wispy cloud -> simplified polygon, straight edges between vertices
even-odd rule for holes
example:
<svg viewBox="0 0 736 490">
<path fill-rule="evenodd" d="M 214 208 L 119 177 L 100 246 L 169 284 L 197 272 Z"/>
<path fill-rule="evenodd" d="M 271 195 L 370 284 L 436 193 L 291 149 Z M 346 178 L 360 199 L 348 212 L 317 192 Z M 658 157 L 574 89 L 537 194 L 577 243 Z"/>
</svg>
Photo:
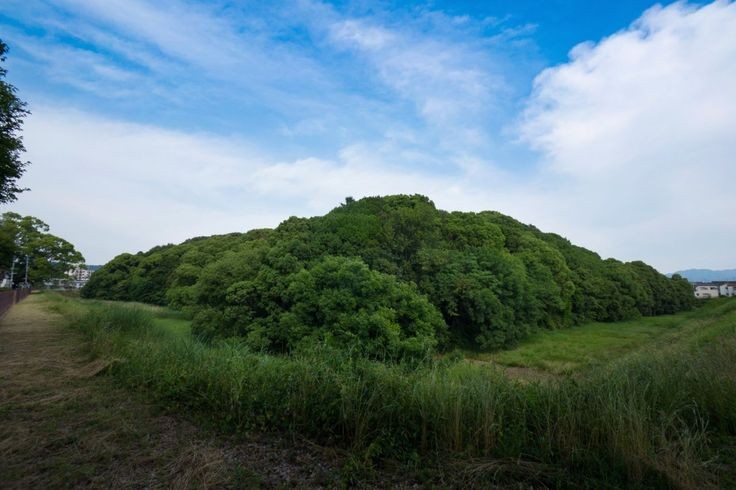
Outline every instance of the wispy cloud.
<svg viewBox="0 0 736 490">
<path fill-rule="evenodd" d="M 331 10 L 329 15 L 321 15 L 320 20 L 328 41 L 339 50 L 348 50 L 366 61 L 369 75 L 399 96 L 413 105 L 418 115 L 428 123 L 452 132 L 457 127 L 480 126 L 479 120 L 499 112 L 505 98 L 509 98 L 514 91 L 504 76 L 508 46 L 504 50 L 492 49 L 492 44 L 504 33 L 510 37 L 517 36 L 508 32 L 512 29 L 500 26 L 489 35 L 475 21 L 463 16 L 450 16 L 438 11 L 413 12 L 410 17 L 400 17 L 395 21 L 387 24 L 383 17 L 353 17 L 340 15 Z"/>
<path fill-rule="evenodd" d="M 508 110 L 511 87 L 503 78 L 509 67 L 500 44 L 519 37 L 521 31 L 503 21 L 451 16 L 437 10 L 423 9 L 400 13 L 377 10 L 363 15 L 314 0 L 290 1 L 276 8 L 260 5 L 241 6 L 218 2 L 115 0 L 102 3 L 90 0 L 13 1 L 21 19 L 32 17 L 45 30 L 15 37 L 51 80 L 100 96 L 126 98 L 149 107 L 148 115 L 189 122 L 191 130 L 219 124 L 234 132 L 255 130 L 275 143 L 277 134 L 303 146 L 318 145 L 333 152 L 356 142 L 384 144 L 388 133 L 415 132 L 414 139 L 423 141 L 424 151 L 453 165 L 472 150 L 478 159 L 500 140 L 495 134 L 503 119 L 501 113 Z M 118 107 L 127 113 L 140 114 L 140 108 Z M 202 118 L 187 118 L 186 111 L 198 111 Z"/>
<path fill-rule="evenodd" d="M 43 65 L 45 75 L 52 81 L 69 85 L 78 89 L 112 98 L 129 96 L 148 85 L 147 79 L 138 72 L 124 68 L 114 63 L 109 62 L 107 58 L 92 51 L 66 46 L 49 46 L 31 37 L 16 34 L 14 38 L 14 47 L 21 49 L 35 62 Z M 136 90 L 130 90 L 130 86 L 137 86 Z"/>
<path fill-rule="evenodd" d="M 421 157 L 409 151 L 395 152 L 390 145 L 376 153 L 374 146 L 356 144 L 344 148 L 332 159 L 309 157 L 288 161 L 277 160 L 247 140 L 167 130 L 151 126 L 119 122 L 75 110 L 47 106 L 38 107 L 27 123 L 25 133 L 30 158 L 34 161 L 25 181 L 33 190 L 33 199 L 23 199 L 16 206 L 20 211 L 44 217 L 60 233 L 79 245 L 92 262 L 104 260 L 124 250 L 148 248 L 158 243 L 183 240 L 191 236 L 277 225 L 286 216 L 322 214 L 350 195 L 357 197 L 390 193 L 425 193 L 445 207 L 481 208 L 488 207 L 503 208 L 504 184 L 500 179 L 491 186 L 496 189 L 489 199 L 489 181 L 480 186 L 464 173 L 449 175 L 431 175 L 410 169 L 409 160 Z"/>
<path fill-rule="evenodd" d="M 338 6 L 313 0 L 296 0 L 279 6 L 185 1 L 9 0 L 20 20 L 7 30 L 22 56 L 14 66 L 48 82 L 31 100 L 34 113 L 27 126 L 26 141 L 32 164 L 24 184 L 34 189 L 19 201 L 17 209 L 44 217 L 97 262 L 119 252 L 204 234 L 276 225 L 285 216 L 323 213 L 347 197 L 402 192 L 427 194 L 443 209 L 496 209 L 609 255 L 625 259 L 644 258 L 666 271 L 691 265 L 699 234 L 710 237 L 703 265 L 726 265 L 735 236 L 727 217 L 736 214 L 729 187 L 734 180 L 735 77 L 734 3 L 722 1 L 700 8 L 681 3 L 648 11 L 631 26 L 604 39 L 575 47 L 568 62 L 540 73 L 520 118 L 517 109 L 529 86 L 519 82 L 535 63 L 530 37 L 536 27 L 504 18 L 475 18 L 423 7 L 400 10 Z M 702 195 L 718 202 L 718 212 L 705 212 L 690 199 Z M 68 87 L 93 97 L 71 96 Z M 517 142 L 504 142 L 511 132 Z"/>
</svg>

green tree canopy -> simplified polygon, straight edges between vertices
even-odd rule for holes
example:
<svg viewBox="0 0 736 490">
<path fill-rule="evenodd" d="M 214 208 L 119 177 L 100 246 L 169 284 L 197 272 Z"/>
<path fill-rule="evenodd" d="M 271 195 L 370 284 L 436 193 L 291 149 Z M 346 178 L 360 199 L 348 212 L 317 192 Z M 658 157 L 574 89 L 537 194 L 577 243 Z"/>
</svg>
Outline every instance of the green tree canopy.
<svg viewBox="0 0 736 490">
<path fill-rule="evenodd" d="M 265 261 L 253 278 L 236 282 L 227 288 L 223 308 L 216 310 L 207 308 L 195 315 L 194 332 L 207 337 L 241 336 L 252 348 L 283 352 L 318 342 L 324 342 L 334 347 L 345 348 L 361 355 L 386 359 L 421 357 L 434 351 L 439 340 L 445 339 L 446 326 L 439 311 L 411 285 L 399 281 L 396 277 L 371 270 L 361 259 L 326 256 L 306 269 L 294 256 L 286 256 L 284 260 L 274 257 Z"/>
<path fill-rule="evenodd" d="M 0 64 L 0 203 L 5 203 L 13 201 L 17 198 L 17 194 L 25 190 L 17 186 L 17 181 L 22 175 L 27 165 L 20 157 L 25 150 L 20 134 L 24 117 L 29 114 L 25 103 L 16 96 L 16 88 L 5 80 L 7 70 Z M 0 63 L 5 63 L 8 46 L 0 39 Z"/>
<path fill-rule="evenodd" d="M 24 216 L 11 212 L 5 212 L 0 219 L 0 250 L 1 270 L 8 271 L 14 259 L 20 259 L 25 265 L 25 256 L 29 257 L 29 282 L 34 285 L 49 279 L 65 277 L 66 272 L 76 265 L 84 262 L 83 256 L 68 241 L 49 233 L 49 226 L 40 219 L 30 216 Z M 20 271 L 17 277 L 21 277 Z"/>
<path fill-rule="evenodd" d="M 465 344 L 487 349 L 510 346 L 536 329 L 562 328 L 585 321 L 613 321 L 679 311 L 690 307 L 694 299 L 688 283 L 680 278 L 669 279 L 642 262 L 625 263 L 601 257 L 557 235 L 546 233 L 496 212 L 463 213 L 438 210 L 426 196 L 400 195 L 347 200 L 326 215 L 312 218 L 290 217 L 275 229 L 195 239 L 133 255 L 120 255 L 95 273 L 82 292 L 85 297 L 142 301 L 170 305 L 193 313 L 196 331 L 206 337 L 242 337 L 252 346 L 282 353 L 315 338 L 375 356 L 399 356 L 439 345 Z"/>
</svg>

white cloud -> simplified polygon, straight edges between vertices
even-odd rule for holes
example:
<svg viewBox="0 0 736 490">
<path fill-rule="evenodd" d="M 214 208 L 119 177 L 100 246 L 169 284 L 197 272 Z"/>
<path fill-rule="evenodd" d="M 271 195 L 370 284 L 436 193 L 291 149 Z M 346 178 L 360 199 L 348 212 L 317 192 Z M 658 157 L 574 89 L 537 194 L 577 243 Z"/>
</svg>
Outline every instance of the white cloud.
<svg viewBox="0 0 736 490">
<path fill-rule="evenodd" d="M 280 20 L 272 18 L 264 25 L 258 25 L 249 8 L 212 2 L 193 2 L 186 0 L 111 0 L 103 2 L 92 0 L 5 0 L 10 3 L 8 10 L 21 26 L 7 25 L 5 38 L 12 46 L 18 45 L 32 61 L 31 68 L 33 75 L 95 95 L 104 100 L 126 98 L 158 105 L 167 103 L 169 108 L 191 104 L 194 98 L 203 98 L 208 102 L 226 99 L 228 105 L 237 104 L 251 109 L 254 104 L 267 105 L 269 113 L 289 120 L 294 110 L 313 116 L 321 111 L 332 110 L 347 98 L 317 59 L 311 56 L 308 49 L 296 43 L 283 42 Z M 332 93 L 334 101 L 317 95 Z M 240 9 L 235 15 L 230 9 Z"/>
<path fill-rule="evenodd" d="M 572 49 L 569 62 L 543 71 L 535 80 L 533 93 L 520 128 L 523 139 L 542 152 L 547 171 L 566 182 L 554 202 L 562 216 L 576 216 L 577 225 L 591 237 L 587 243 L 605 253 L 627 258 L 643 256 L 666 269 L 699 265 L 719 267 L 733 263 L 736 238 L 736 204 L 733 193 L 736 176 L 736 35 L 736 3 L 721 1 L 699 8 L 682 3 L 649 9 L 627 29 L 596 43 L 585 43 Z"/>
<path fill-rule="evenodd" d="M 140 61 L 140 56 L 130 53 L 130 41 L 145 45 L 149 54 L 147 63 L 159 63 L 166 59 L 172 59 L 207 71 L 207 75 L 213 78 L 239 81 L 246 85 L 256 85 L 263 91 L 286 75 L 306 80 L 314 86 L 327 81 L 318 65 L 299 51 L 296 46 L 274 42 L 272 38 L 276 29 L 258 29 L 250 17 L 228 15 L 227 7 L 214 2 L 196 3 L 184 0 L 165 0 L 154 2 L 143 0 L 108 0 L 101 2 L 94 0 L 53 0 L 54 4 L 69 10 L 84 19 L 86 29 L 82 32 L 88 37 L 101 37 L 86 26 L 88 22 L 107 27 L 113 30 L 126 40 L 127 47 L 121 42 L 113 44 L 112 48 Z"/>
<path fill-rule="evenodd" d="M 331 35 L 336 41 L 357 45 L 360 49 L 371 50 L 378 50 L 383 49 L 398 41 L 397 36 L 385 28 L 367 25 L 358 20 L 351 19 L 338 22 L 331 26 Z"/>
<path fill-rule="evenodd" d="M 734 185 L 736 181 L 736 36 L 735 4 L 721 1 L 699 9 L 682 4 L 650 10 L 629 28 L 599 42 L 576 46 L 568 62 L 540 73 L 519 128 L 522 140 L 539 150 L 543 162 L 523 173 L 501 170 L 490 159 L 493 134 L 486 120 L 499 87 L 495 75 L 498 67 L 480 36 L 456 29 L 472 29 L 472 21 L 427 12 L 426 26 L 382 22 L 381 17 L 351 18 L 319 5 L 308 22 L 321 22 L 325 39 L 365 60 L 365 68 L 381 79 L 377 93 L 387 87 L 400 97 L 352 93 L 331 70 L 329 76 L 344 92 L 315 91 L 310 62 L 301 63 L 301 51 L 285 57 L 258 41 L 237 50 L 249 38 L 221 17 L 201 10 L 180 13 L 184 2 L 132 3 L 130 17 L 85 0 L 57 0 L 68 7 L 115 28 L 115 38 L 126 42 L 114 49 L 121 54 L 138 45 L 156 45 L 139 64 L 168 74 L 163 62 L 218 68 L 250 59 L 273 58 L 264 64 L 263 97 L 269 110 L 285 98 L 278 94 L 278 70 L 308 85 L 296 95 L 304 104 L 284 103 L 300 116 L 275 127 L 283 136 L 324 134 L 337 141 L 329 149 L 300 146 L 281 153 L 278 143 L 169 130 L 36 103 L 24 132 L 32 164 L 22 183 L 32 188 L 12 208 L 48 220 L 54 231 L 77 244 L 92 262 L 104 261 L 116 254 L 197 236 L 273 225 L 290 215 L 306 216 L 324 213 L 347 197 L 395 193 L 425 193 L 444 209 L 474 210 L 495 209 L 545 230 L 557 232 L 602 254 L 627 260 L 642 259 L 665 271 L 692 266 L 732 267 L 736 240 Z M 185 50 L 188 31 L 198 44 L 220 52 L 223 57 L 211 60 Z M 414 124 L 399 101 L 409 102 L 428 124 Z M 113 84 L 126 74 L 112 70 L 101 74 Z M 347 125 L 344 113 L 365 121 Z M 87 68 L 104 59 L 84 59 Z M 381 131 L 360 131 L 371 124 Z M 161 33 L 151 27 L 166 24 Z"/>
<path fill-rule="evenodd" d="M 247 223 L 240 220 L 227 203 L 227 196 L 239 199 L 238 190 L 246 178 L 249 168 L 258 166 L 258 156 L 247 147 L 207 135 L 189 135 L 153 127 L 117 122 L 77 111 L 46 107 L 34 107 L 34 113 L 26 122 L 24 133 L 29 159 L 33 162 L 22 182 L 33 190 L 22 195 L 12 209 L 42 218 L 52 226 L 52 231 L 72 241 L 94 262 L 107 260 L 118 253 L 149 248 L 156 244 L 178 241 L 203 233 L 228 232 L 273 223 L 273 216 L 260 210 L 252 210 Z"/>
<path fill-rule="evenodd" d="M 22 195 L 13 207 L 15 211 L 40 217 L 52 225 L 52 231 L 74 242 L 92 263 L 105 261 L 118 253 L 147 249 L 158 244 L 180 241 L 195 236 L 275 226 L 289 215 L 306 216 L 325 213 L 349 195 L 356 197 L 395 193 L 425 193 L 445 207 L 481 208 L 490 204 L 484 192 L 474 187 L 465 175 L 435 176 L 406 169 L 418 156 L 390 145 L 356 144 L 345 148 L 332 160 L 308 157 L 288 162 L 275 161 L 245 141 L 202 134 L 192 134 L 143 125 L 120 122 L 76 110 L 41 105 L 35 108 L 24 129 L 28 158 L 33 162 L 22 182 L 33 190 Z"/>
<path fill-rule="evenodd" d="M 449 35 L 430 37 L 407 26 L 393 27 L 384 26 L 371 19 L 348 18 L 336 18 L 327 26 L 328 36 L 332 43 L 344 49 L 351 49 L 366 57 L 380 80 L 404 98 L 412 102 L 420 115 L 433 124 L 461 123 L 463 119 L 467 120 L 489 111 L 499 93 L 505 90 L 500 68 L 478 42 L 477 37 L 454 38 Z"/>
<path fill-rule="evenodd" d="M 68 46 L 49 45 L 33 37 L 21 33 L 11 29 L 9 33 L 13 40 L 14 47 L 20 48 L 36 63 L 43 66 L 44 75 L 50 80 L 67 84 L 82 90 L 112 98 L 130 96 L 140 90 L 151 89 L 146 79 L 138 72 L 121 67 L 111 62 L 104 56 L 89 50 L 76 48 Z M 134 86 L 140 88 L 136 90 L 130 89 Z"/>
<path fill-rule="evenodd" d="M 241 56 L 236 49 L 232 31 L 227 23 L 212 16 L 210 11 L 195 5 L 177 1 L 163 1 L 154 3 L 138 0 L 109 0 L 102 2 L 91 0 L 54 0 L 56 4 L 99 20 L 124 31 L 131 37 L 152 43 L 162 52 L 174 58 L 190 61 L 198 65 L 221 66 L 230 65 Z"/>
<path fill-rule="evenodd" d="M 533 27 L 511 25 L 505 20 L 472 19 L 468 16 L 455 16 L 427 7 L 417 7 L 405 12 L 394 11 L 389 14 L 378 8 L 360 14 L 353 9 L 342 10 L 322 2 L 305 0 L 303 4 L 307 6 L 305 18 L 315 38 L 323 38 L 326 45 L 336 50 L 341 57 L 347 54 L 354 59 L 362 84 L 369 85 L 374 99 L 386 100 L 392 109 L 427 141 L 432 141 L 435 157 L 451 163 L 472 152 L 474 157 L 488 157 L 494 149 L 504 145 L 499 134 L 500 123 L 513 109 L 514 102 L 521 92 L 511 84 L 512 77 L 529 70 L 535 55 L 523 48 Z M 515 56 L 523 50 L 524 56 Z"/>
<path fill-rule="evenodd" d="M 434 149 L 434 158 L 455 161 L 458 153 L 488 154 L 491 147 L 499 144 L 492 125 L 498 126 L 503 110 L 498 109 L 509 87 L 503 80 L 508 71 L 501 59 L 499 44 L 488 23 L 427 10 L 390 16 L 378 9 L 359 17 L 351 17 L 350 10 L 310 0 L 297 0 L 275 7 L 178 0 L 112 0 L 102 3 L 91 0 L 11 0 L 15 14 L 28 25 L 42 27 L 13 37 L 25 37 L 32 79 L 42 78 L 75 88 L 88 93 L 75 94 L 85 107 L 108 113 L 123 113 L 139 120 L 163 121 L 183 128 L 230 127 L 232 132 L 258 130 L 262 138 L 272 137 L 273 146 L 282 145 L 276 136 L 284 136 L 309 154 L 316 145 L 333 153 L 343 146 L 365 139 L 379 140 L 384 133 L 408 130 Z M 512 32 L 499 24 L 492 27 L 493 32 Z M 96 95 L 94 104 L 83 104 L 90 94 Z M 201 117 L 188 117 L 195 111 Z"/>
</svg>

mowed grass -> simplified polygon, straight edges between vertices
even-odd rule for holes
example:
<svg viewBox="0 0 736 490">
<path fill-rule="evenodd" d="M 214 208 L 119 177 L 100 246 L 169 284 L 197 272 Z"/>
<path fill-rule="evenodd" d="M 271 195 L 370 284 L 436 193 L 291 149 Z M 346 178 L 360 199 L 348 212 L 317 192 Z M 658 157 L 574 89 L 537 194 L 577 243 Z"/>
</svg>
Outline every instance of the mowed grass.
<svg viewBox="0 0 736 490">
<path fill-rule="evenodd" d="M 725 324 L 713 329 L 712 323 L 716 316 L 736 310 L 736 300 L 724 299 L 710 302 L 691 312 L 657 317 L 648 317 L 626 322 L 610 323 L 590 323 L 566 329 L 550 331 L 540 331 L 532 335 L 510 350 L 490 353 L 467 352 L 466 356 L 472 359 L 490 362 L 506 366 L 531 368 L 557 374 L 566 374 L 582 371 L 648 349 L 661 349 L 676 345 L 692 346 L 698 343 L 708 342 L 729 331 L 733 331 L 734 325 Z"/>
<path fill-rule="evenodd" d="M 333 457 L 288 438 L 274 436 L 240 439 L 237 443 L 180 418 L 161 413 L 160 408 L 122 387 L 116 378 L 104 375 L 111 363 L 104 359 L 91 360 L 86 349 L 80 349 L 81 337 L 58 325 L 63 319 L 48 312 L 52 298 L 59 295 L 33 294 L 4 316 L 0 325 L 0 486 L 3 490 L 33 488 L 273 488 L 315 487 L 339 481 Z M 150 309 L 143 315 L 133 308 L 116 305 L 114 310 L 96 314 L 95 319 L 120 331 L 138 327 L 160 330 L 170 325 L 174 334 L 181 334 L 186 320 L 150 319 Z M 165 333 L 150 338 L 159 343 L 185 343 Z M 275 460 L 281 471 L 274 472 Z"/>
</svg>

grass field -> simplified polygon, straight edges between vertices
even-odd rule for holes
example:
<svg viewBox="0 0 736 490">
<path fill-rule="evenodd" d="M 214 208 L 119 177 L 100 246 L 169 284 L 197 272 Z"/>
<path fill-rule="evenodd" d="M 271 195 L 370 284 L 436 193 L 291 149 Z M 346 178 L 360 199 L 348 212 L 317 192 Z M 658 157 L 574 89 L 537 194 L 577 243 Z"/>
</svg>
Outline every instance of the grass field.
<svg viewBox="0 0 736 490">
<path fill-rule="evenodd" d="M 537 332 L 512 349 L 493 353 L 465 352 L 468 358 L 496 363 L 505 366 L 531 368 L 556 374 L 566 374 L 583 371 L 638 352 L 667 349 L 676 346 L 694 346 L 722 335 L 732 335 L 736 330 L 736 323 L 713 324 L 722 311 L 729 312 L 736 308 L 736 301 L 727 299 L 709 301 L 695 311 L 674 315 L 647 317 L 632 321 L 613 323 L 590 323 L 567 329 Z"/>
<path fill-rule="evenodd" d="M 185 319 L 173 317 L 156 317 L 153 322 L 165 331 L 185 339 L 191 335 L 191 322 Z"/>
<path fill-rule="evenodd" d="M 298 435 L 322 444 L 341 448 L 352 455 L 343 469 L 347 486 L 379 471 L 386 461 L 396 461 L 409 471 L 452 463 L 455 469 L 449 484 L 460 487 L 508 483 L 552 487 L 626 487 L 695 488 L 736 484 L 733 458 L 736 439 L 736 302 L 712 302 L 691 313 L 616 324 L 590 324 L 566 331 L 541 333 L 509 352 L 476 355 L 492 362 L 463 362 L 461 355 L 427 360 L 418 364 L 391 364 L 357 358 L 321 347 L 284 357 L 257 353 L 234 341 L 205 345 L 187 335 L 188 322 L 175 312 L 154 308 L 49 297 L 50 307 L 68 317 L 71 326 L 86 335 L 92 355 L 112 362 L 107 372 L 125 386 L 150 396 L 151 400 L 170 411 L 192 415 L 227 432 L 266 430 Z M 559 376 L 548 382 L 516 382 L 495 364 L 515 364 L 562 373 L 575 372 L 575 376 Z"/>
<path fill-rule="evenodd" d="M 154 324 L 165 332 L 171 333 L 176 337 L 184 339 L 191 335 L 191 322 L 183 313 L 164 307 L 134 302 L 128 302 L 124 303 L 111 301 L 97 300 L 82 300 L 75 296 L 72 297 L 81 304 L 94 305 L 102 305 L 106 304 L 124 307 L 143 311 L 151 314 Z"/>
</svg>

